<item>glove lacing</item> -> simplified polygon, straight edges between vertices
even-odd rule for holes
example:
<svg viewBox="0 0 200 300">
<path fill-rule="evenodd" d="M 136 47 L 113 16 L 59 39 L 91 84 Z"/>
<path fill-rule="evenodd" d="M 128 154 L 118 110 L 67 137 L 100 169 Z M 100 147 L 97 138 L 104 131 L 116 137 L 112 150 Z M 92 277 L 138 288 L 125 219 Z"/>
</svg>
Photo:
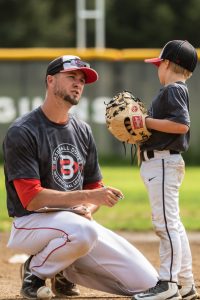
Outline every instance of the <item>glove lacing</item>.
<svg viewBox="0 0 200 300">
<path fill-rule="evenodd" d="M 131 165 L 135 164 L 134 163 L 137 151 L 138 151 L 137 146 L 136 144 L 131 144 Z M 122 142 L 125 154 L 126 157 L 126 143 L 124 142 Z"/>
</svg>

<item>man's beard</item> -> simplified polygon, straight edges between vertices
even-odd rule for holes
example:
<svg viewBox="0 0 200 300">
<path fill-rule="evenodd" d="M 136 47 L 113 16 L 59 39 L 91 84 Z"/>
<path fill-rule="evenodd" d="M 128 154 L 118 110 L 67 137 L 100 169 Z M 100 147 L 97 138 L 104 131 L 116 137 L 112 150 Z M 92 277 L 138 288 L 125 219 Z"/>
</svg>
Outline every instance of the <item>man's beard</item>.
<svg viewBox="0 0 200 300">
<path fill-rule="evenodd" d="M 54 94 L 56 95 L 54 96 L 57 96 L 61 98 L 66 102 L 70 103 L 72 105 L 77 105 L 79 103 L 79 99 L 75 97 L 71 97 L 70 95 L 65 93 L 65 92 L 57 90 Z"/>
<path fill-rule="evenodd" d="M 77 105 L 79 102 L 80 101 L 76 98 L 70 96 L 66 94 L 64 95 L 63 96 L 63 100 L 73 105 Z"/>
</svg>

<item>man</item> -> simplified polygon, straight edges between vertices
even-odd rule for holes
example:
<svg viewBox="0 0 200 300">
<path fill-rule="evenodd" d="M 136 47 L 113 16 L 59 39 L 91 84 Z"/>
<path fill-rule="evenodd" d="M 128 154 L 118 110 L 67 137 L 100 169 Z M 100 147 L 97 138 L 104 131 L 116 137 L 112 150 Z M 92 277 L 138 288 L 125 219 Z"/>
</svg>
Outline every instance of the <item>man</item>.
<svg viewBox="0 0 200 300">
<path fill-rule="evenodd" d="M 153 285 L 157 282 L 157 274 L 155 270 L 142 254 L 124 239 L 94 221 L 91 215 L 102 205 L 113 207 L 123 196 L 121 191 L 112 187 L 104 187 L 98 161 L 95 143 L 89 125 L 69 113 L 70 108 L 78 104 L 85 85 L 94 82 L 98 79 L 98 74 L 86 63 L 81 61 L 79 57 L 66 55 L 55 59 L 48 66 L 46 76 L 46 96 L 42 106 L 15 121 L 8 131 L 4 141 L 5 176 L 6 180 L 8 214 L 14 219 L 8 246 L 27 253 L 31 255 L 22 268 L 22 284 L 21 293 L 23 297 L 30 299 L 40 298 L 41 288 L 45 286 L 45 278 L 53 278 L 53 292 L 60 296 L 77 295 L 78 291 L 73 283 L 107 292 L 125 295 L 131 295 Z M 63 210 L 75 207 L 75 212 Z"/>
</svg>

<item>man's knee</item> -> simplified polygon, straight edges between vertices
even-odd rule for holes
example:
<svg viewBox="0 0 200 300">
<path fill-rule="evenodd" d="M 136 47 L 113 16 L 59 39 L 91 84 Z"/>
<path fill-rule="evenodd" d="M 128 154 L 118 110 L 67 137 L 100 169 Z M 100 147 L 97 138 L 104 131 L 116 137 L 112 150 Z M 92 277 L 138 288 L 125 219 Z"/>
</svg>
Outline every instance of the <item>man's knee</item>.
<svg viewBox="0 0 200 300">
<path fill-rule="evenodd" d="M 76 245 L 76 250 L 81 252 L 81 255 L 84 255 L 88 253 L 95 245 L 98 239 L 98 235 L 95 229 L 92 225 L 92 223 L 87 223 L 89 224 L 81 224 L 78 226 L 77 227 L 77 231 L 75 234 L 75 235 L 68 237 L 72 239 L 72 243 L 74 241 Z"/>
</svg>

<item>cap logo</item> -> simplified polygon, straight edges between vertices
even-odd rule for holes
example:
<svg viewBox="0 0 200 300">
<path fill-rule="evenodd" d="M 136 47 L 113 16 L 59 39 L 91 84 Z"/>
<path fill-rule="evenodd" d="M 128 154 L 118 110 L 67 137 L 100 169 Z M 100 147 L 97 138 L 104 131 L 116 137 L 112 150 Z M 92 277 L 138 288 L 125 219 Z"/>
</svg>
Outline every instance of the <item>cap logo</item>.
<svg viewBox="0 0 200 300">
<path fill-rule="evenodd" d="M 92 83 L 98 80 L 98 74 L 95 70 L 91 68 L 89 63 L 82 61 L 78 56 L 68 55 L 58 57 L 51 62 L 49 64 L 46 72 L 46 76 L 50 75 L 54 75 L 58 73 L 66 72 L 71 71 L 75 71 L 80 69 L 85 75 L 85 83 Z"/>
<path fill-rule="evenodd" d="M 69 61 L 69 59 L 65 61 L 63 61 L 63 68 L 64 70 L 69 68 L 73 68 L 75 67 L 80 68 L 85 67 L 90 68 L 90 64 L 82 61 L 81 60 L 76 58 L 77 59 L 70 59 Z"/>
</svg>

